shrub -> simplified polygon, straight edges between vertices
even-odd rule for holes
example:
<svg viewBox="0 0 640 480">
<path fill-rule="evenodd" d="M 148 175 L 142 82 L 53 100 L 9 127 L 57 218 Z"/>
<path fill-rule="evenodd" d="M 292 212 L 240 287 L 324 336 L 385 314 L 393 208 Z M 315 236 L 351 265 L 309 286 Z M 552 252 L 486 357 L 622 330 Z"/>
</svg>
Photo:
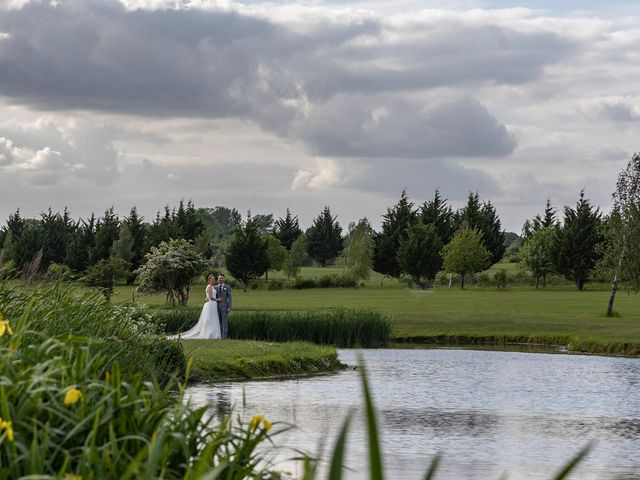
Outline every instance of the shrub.
<svg viewBox="0 0 640 480">
<path fill-rule="evenodd" d="M 498 288 L 506 288 L 508 277 L 507 271 L 505 269 L 501 269 L 497 271 L 496 271 L 493 276 L 493 281 Z"/>
<path fill-rule="evenodd" d="M 301 289 L 316 288 L 317 286 L 316 282 L 312 279 L 308 278 L 304 278 L 298 277 L 293 284 L 293 288 L 296 289 Z"/>
</svg>

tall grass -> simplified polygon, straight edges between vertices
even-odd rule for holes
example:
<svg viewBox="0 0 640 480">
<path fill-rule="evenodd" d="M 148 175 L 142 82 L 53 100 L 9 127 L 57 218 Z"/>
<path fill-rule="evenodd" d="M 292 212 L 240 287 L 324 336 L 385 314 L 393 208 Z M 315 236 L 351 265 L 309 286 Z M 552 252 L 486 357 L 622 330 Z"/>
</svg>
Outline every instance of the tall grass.
<svg viewBox="0 0 640 480">
<path fill-rule="evenodd" d="M 264 456 L 257 453 L 256 447 L 269 437 L 270 423 L 254 422 L 249 425 L 227 418 L 216 424 L 205 408 L 196 409 L 185 403 L 184 384 L 170 383 L 164 387 L 139 375 L 123 378 L 117 361 L 105 369 L 105 358 L 92 354 L 89 347 L 27 331 L 25 323 L 18 321 L 14 335 L 10 337 L 6 330 L 0 344 L 0 480 L 17 478 L 150 479 L 193 479 L 206 478 L 242 479 L 246 478 L 279 479 L 280 474 L 266 470 Z M 30 344 L 23 341 L 25 333 L 32 336 Z"/>
<path fill-rule="evenodd" d="M 250 340 L 259 340 L 279 342 L 305 341 L 323 345 L 332 345 L 345 348 L 357 346 L 367 348 L 388 346 L 392 332 L 392 322 L 387 314 L 366 309 L 338 310 L 300 312 L 244 311 L 233 312 L 229 319 L 229 337 L 233 339 Z M 152 313 L 166 333 L 176 333 L 187 330 L 198 321 L 199 309 L 173 309 L 171 310 L 156 310 Z"/>
<path fill-rule="evenodd" d="M 103 368 L 108 369 L 115 360 L 122 366 L 122 373 L 126 376 L 142 372 L 148 377 L 153 376 L 164 384 L 171 376 L 184 374 L 185 358 L 181 345 L 156 335 L 157 327 L 152 318 L 146 311 L 134 306 L 115 306 L 105 301 L 101 295 L 70 287 L 62 283 L 48 284 L 27 289 L 0 283 L 0 310 L 7 317 L 11 317 L 22 326 L 19 341 L 22 347 L 42 344 L 42 338 L 64 338 L 88 348 L 91 354 L 105 359 Z"/>
</svg>

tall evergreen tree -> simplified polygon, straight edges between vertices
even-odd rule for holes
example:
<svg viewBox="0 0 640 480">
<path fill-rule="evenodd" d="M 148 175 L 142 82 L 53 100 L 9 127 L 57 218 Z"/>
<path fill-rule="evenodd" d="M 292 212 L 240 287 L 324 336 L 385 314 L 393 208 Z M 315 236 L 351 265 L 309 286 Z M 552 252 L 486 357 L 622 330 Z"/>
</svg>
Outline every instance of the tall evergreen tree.
<svg viewBox="0 0 640 480">
<path fill-rule="evenodd" d="M 451 208 L 447 203 L 447 199 L 443 199 L 440 195 L 439 190 L 436 189 L 433 200 L 428 201 L 423 204 L 420 210 L 420 218 L 424 225 L 433 224 L 437 234 L 443 245 L 447 244 L 451 239 L 455 233 L 456 227 L 454 220 L 454 214 Z"/>
<path fill-rule="evenodd" d="M 425 224 L 421 221 L 409 227 L 407 237 L 401 240 L 397 255 L 398 262 L 403 273 L 410 275 L 418 284 L 424 285 L 425 281 L 429 287 L 442 265 L 441 252 L 443 245 L 434 223 Z"/>
<path fill-rule="evenodd" d="M 105 260 L 110 257 L 113 244 L 118 238 L 120 227 L 120 221 L 114 211 L 114 207 L 112 206 L 106 210 L 102 218 L 99 219 L 96 226 L 94 260 L 90 263 L 98 263 L 96 262 L 103 259 Z"/>
<path fill-rule="evenodd" d="M 95 215 L 92 213 L 91 217 L 87 220 L 82 219 L 75 223 L 75 227 L 71 235 L 65 258 L 65 264 L 73 270 L 77 272 L 83 272 L 91 265 L 94 258 L 96 220 Z"/>
<path fill-rule="evenodd" d="M 456 222 L 459 230 L 465 228 L 478 229 L 481 234 L 484 246 L 488 249 L 491 254 L 490 264 L 497 263 L 503 256 L 506 249 L 504 232 L 501 227 L 501 223 L 495 208 L 490 201 L 481 204 L 478 193 L 470 192 L 468 197 L 467 204 L 460 210 L 456 214 Z"/>
<path fill-rule="evenodd" d="M 58 212 L 54 214 L 50 207 L 47 212 L 41 214 L 41 224 L 43 236 L 43 247 L 42 266 L 45 270 L 51 262 L 62 264 L 66 258 L 67 248 L 74 230 L 74 225 L 70 218 L 67 207 L 62 215 Z"/>
<path fill-rule="evenodd" d="M 226 265 L 228 270 L 231 275 L 242 282 L 246 292 L 250 280 L 261 276 L 266 270 L 269 264 L 266 245 L 251 217 L 249 217 L 243 226 L 239 227 L 236 231 L 227 251 L 225 259 Z"/>
<path fill-rule="evenodd" d="M 601 215 L 598 208 L 594 209 L 584 196 L 584 190 L 582 190 L 575 209 L 568 207 L 563 208 L 565 216 L 563 226 L 559 229 L 554 247 L 555 255 L 555 264 L 557 271 L 574 281 L 577 289 L 582 291 L 591 271 L 601 256 L 598 247 L 603 240 Z"/>
<path fill-rule="evenodd" d="M 41 223 L 36 220 L 26 220 L 19 239 L 15 244 L 15 253 L 16 257 L 15 264 L 21 271 L 23 269 L 37 257 L 44 247 L 44 234 Z"/>
<path fill-rule="evenodd" d="M 392 207 L 387 209 L 387 213 L 383 215 L 382 230 L 375 235 L 374 258 L 374 271 L 399 278 L 401 271 L 397 258 L 397 253 L 401 240 L 407 237 L 408 228 L 416 221 L 417 214 L 407 196 L 406 191 L 403 190 L 400 199 L 397 204 Z"/>
<path fill-rule="evenodd" d="M 134 240 L 127 222 L 122 222 L 118 238 L 112 245 L 112 256 L 117 258 L 123 261 L 129 273 L 131 267 L 134 254 Z"/>
<path fill-rule="evenodd" d="M 303 233 L 299 226 L 298 217 L 292 215 L 289 209 L 287 208 L 285 218 L 279 218 L 275 223 L 274 234 L 280 241 L 283 246 L 289 250 L 291 250 L 292 243 Z"/>
<path fill-rule="evenodd" d="M 551 204 L 550 199 L 547 199 L 543 215 L 538 214 L 531 220 L 527 219 L 524 224 L 522 230 L 524 238 L 528 238 L 538 231 L 551 227 L 558 228 L 558 222 L 555 209 Z"/>
<path fill-rule="evenodd" d="M 328 206 L 325 206 L 321 214 L 315 218 L 312 224 L 307 230 L 306 234 L 307 244 L 307 253 L 323 267 L 325 267 L 328 261 L 338 256 L 342 249 L 342 229 L 337 221 L 337 217 L 333 217 Z"/>
<path fill-rule="evenodd" d="M 137 270 L 143 263 L 145 254 L 147 253 L 146 242 L 146 233 L 147 227 L 144 223 L 144 218 L 138 215 L 136 206 L 133 206 L 128 217 L 125 217 L 123 224 L 127 225 L 133 241 L 132 250 L 133 254 L 130 261 L 132 271 Z M 132 274 L 127 279 L 127 284 L 132 284 L 136 276 Z"/>
</svg>

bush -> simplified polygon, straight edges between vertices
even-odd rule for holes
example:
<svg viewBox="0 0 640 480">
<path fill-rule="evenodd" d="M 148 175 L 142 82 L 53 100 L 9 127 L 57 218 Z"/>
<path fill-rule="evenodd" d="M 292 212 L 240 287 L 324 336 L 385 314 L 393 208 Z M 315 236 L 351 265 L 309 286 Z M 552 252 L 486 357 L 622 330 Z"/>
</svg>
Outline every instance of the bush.
<svg viewBox="0 0 640 480">
<path fill-rule="evenodd" d="M 66 265 L 53 262 L 49 266 L 46 275 L 46 279 L 50 281 L 54 281 L 69 277 L 71 274 L 71 269 Z"/>
<path fill-rule="evenodd" d="M 490 286 L 492 284 L 492 280 L 488 272 L 485 271 L 471 276 L 469 279 L 469 283 L 484 287 Z"/>
<path fill-rule="evenodd" d="M 496 271 L 493 276 L 493 281 L 495 285 L 499 288 L 506 288 L 508 277 L 507 271 L 505 269 L 501 269 L 497 271 Z"/>
<path fill-rule="evenodd" d="M 307 278 L 298 277 L 293 284 L 293 288 L 296 289 L 301 289 L 316 288 L 317 286 L 316 282 L 313 279 Z"/>
</svg>

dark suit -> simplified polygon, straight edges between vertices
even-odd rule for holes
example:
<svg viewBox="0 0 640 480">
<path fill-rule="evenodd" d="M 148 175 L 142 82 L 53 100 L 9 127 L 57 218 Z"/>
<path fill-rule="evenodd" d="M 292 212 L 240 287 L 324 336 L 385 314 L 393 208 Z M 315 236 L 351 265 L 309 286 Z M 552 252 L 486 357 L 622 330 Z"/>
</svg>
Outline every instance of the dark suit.
<svg viewBox="0 0 640 480">
<path fill-rule="evenodd" d="M 231 287 L 225 283 L 221 285 L 219 284 L 215 286 L 216 292 L 216 298 L 222 298 L 217 304 L 221 330 L 221 338 L 224 339 L 228 337 L 228 312 L 232 307 L 232 298 Z"/>
</svg>

